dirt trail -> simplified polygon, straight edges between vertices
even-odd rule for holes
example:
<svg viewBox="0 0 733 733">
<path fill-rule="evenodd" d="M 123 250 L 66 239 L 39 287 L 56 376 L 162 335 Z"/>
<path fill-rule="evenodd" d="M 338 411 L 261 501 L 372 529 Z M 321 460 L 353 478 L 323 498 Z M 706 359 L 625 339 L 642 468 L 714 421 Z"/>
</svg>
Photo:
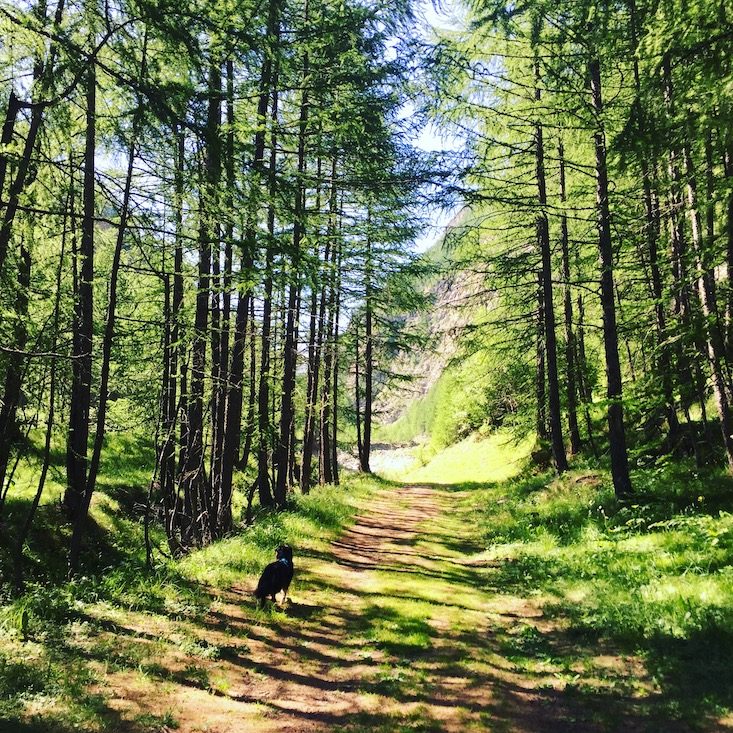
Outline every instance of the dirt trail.
<svg viewBox="0 0 733 733">
<path fill-rule="evenodd" d="M 173 717 L 182 733 L 334 731 L 548 731 L 655 730 L 635 717 L 635 692 L 621 697 L 603 694 L 608 683 L 623 678 L 644 678 L 637 661 L 595 648 L 578 669 L 568 669 L 553 661 L 568 642 L 560 625 L 546 620 L 533 600 L 503 594 L 492 582 L 492 570 L 476 560 L 477 547 L 470 545 L 470 516 L 457 513 L 458 493 L 426 486 L 407 486 L 378 493 L 353 527 L 333 543 L 329 554 L 296 555 L 296 575 L 291 602 L 283 612 L 253 616 L 250 586 L 235 587 L 213 609 L 198 632 L 207 644 L 218 647 L 218 659 L 192 658 L 181 652 L 169 654 L 160 664 L 168 670 L 163 681 L 127 671 L 110 676 L 111 706 L 128 720 L 150 713 L 162 721 L 159 730 L 166 730 L 166 715 Z M 531 672 L 513 663 L 515 656 L 531 654 L 537 661 Z"/>
</svg>

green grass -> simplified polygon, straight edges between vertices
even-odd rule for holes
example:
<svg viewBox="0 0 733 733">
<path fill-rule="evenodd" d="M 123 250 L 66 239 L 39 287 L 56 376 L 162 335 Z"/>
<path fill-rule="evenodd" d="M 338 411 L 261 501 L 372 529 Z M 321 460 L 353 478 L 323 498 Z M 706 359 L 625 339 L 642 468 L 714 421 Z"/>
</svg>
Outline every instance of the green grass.
<svg viewBox="0 0 733 733">
<path fill-rule="evenodd" d="M 374 674 L 363 681 L 363 693 L 415 705 L 399 714 L 382 712 L 350 718 L 345 730 L 441 730 L 441 723 L 416 703 L 431 698 L 440 677 L 472 680 L 476 687 L 501 683 L 501 674 L 561 682 L 565 695 L 603 729 L 612 730 L 631 705 L 649 730 L 664 730 L 661 721 L 679 720 L 692 731 L 733 710 L 733 683 L 729 671 L 733 645 L 733 481 L 721 472 L 673 460 L 633 471 L 637 500 L 622 505 L 614 498 L 607 470 L 580 458 L 562 479 L 527 467 L 532 442 L 501 431 L 485 437 L 473 436 L 435 455 L 402 478 L 410 483 L 431 483 L 443 487 L 444 514 L 430 519 L 407 545 L 395 545 L 430 561 L 399 572 L 386 568 L 364 574 L 358 594 L 359 610 L 344 621 L 348 640 L 368 659 L 376 659 Z M 287 511 L 261 513 L 252 527 L 176 562 L 157 555 L 155 571 L 145 570 L 139 507 L 149 475 L 147 445 L 121 436 L 113 438 L 95 505 L 86 572 L 75 583 L 62 582 L 67 534 L 56 505 L 60 494 L 53 488 L 43 506 L 27 557 L 30 583 L 22 599 L 5 598 L 0 610 L 0 731 L 116 730 L 122 722 L 108 703 L 102 685 L 105 675 L 129 671 L 156 684 L 178 682 L 222 694 L 225 685 L 212 666 L 232 653 L 228 639 L 207 640 L 206 612 L 218 608 L 220 589 L 238 585 L 246 592 L 278 543 L 288 541 L 298 554 L 327 560 L 328 545 L 375 491 L 391 483 L 350 475 L 341 487 L 328 487 L 294 498 Z M 248 623 L 302 630 L 328 612 L 337 591 L 327 575 L 302 574 L 311 601 L 287 616 L 281 609 L 248 610 Z M 137 717 L 128 729 L 148 733 L 177 725 L 175 712 Z M 627 669 L 604 669 L 599 656 L 640 659 L 646 671 L 641 679 Z M 15 519 L 0 537 L 0 567 L 6 573 Z M 33 493 L 31 479 L 25 492 L 16 484 L 12 507 L 19 517 Z M 187 657 L 187 667 L 174 673 L 159 661 L 173 650 Z M 498 694 L 494 711 L 485 721 L 512 719 Z M 522 614 L 522 603 L 542 608 L 542 624 Z M 130 630 L 133 625 L 157 630 L 147 639 Z M 492 633 L 479 629 L 488 617 Z"/>
<path fill-rule="evenodd" d="M 26 591 L 20 598 L 11 596 L 12 556 L 16 534 L 35 492 L 38 468 L 37 455 L 20 464 L 8 499 L 0 547 L 0 731 L 117 730 L 120 726 L 119 715 L 107 705 L 102 685 L 106 674 L 129 669 L 162 681 L 171 674 L 157 663 L 164 650 L 174 648 L 189 657 L 209 663 L 218 659 L 223 650 L 205 641 L 204 617 L 222 590 L 238 583 L 247 590 L 280 542 L 289 542 L 298 551 L 322 549 L 353 517 L 359 500 L 380 486 L 379 480 L 347 476 L 340 487 L 315 488 L 308 496 L 295 496 L 286 511 L 261 512 L 253 526 L 240 528 L 233 536 L 175 561 L 156 551 L 154 570 L 146 569 L 143 533 L 144 506 L 154 458 L 150 444 L 141 436 L 110 434 L 92 507 L 82 571 L 74 582 L 65 581 L 66 557 L 70 530 L 59 505 L 65 479 L 63 452 L 55 446 L 50 477 L 25 553 Z M 128 729 L 145 733 L 175 728 L 175 718 L 169 715 L 140 717 Z M 133 617 L 167 630 L 158 640 L 141 639 L 126 628 Z M 205 688 L 211 685 L 206 670 L 195 665 L 183 675 Z M 153 545 L 164 549 L 165 539 L 160 526 L 152 527 Z"/>
<path fill-rule="evenodd" d="M 633 475 L 638 494 L 636 502 L 622 505 L 615 500 L 607 473 L 579 468 L 558 479 L 549 474 L 524 475 L 474 491 L 466 501 L 474 508 L 478 531 L 485 545 L 490 582 L 507 592 L 541 598 L 546 612 L 568 624 L 579 640 L 603 640 L 628 653 L 641 655 L 661 692 L 661 703 L 668 711 L 689 720 L 733 709 L 733 683 L 728 670 L 733 650 L 733 516 L 725 509 L 733 504 L 733 481 L 717 470 L 697 471 L 692 465 L 672 463 L 655 469 L 638 470 Z"/>
<path fill-rule="evenodd" d="M 446 484 L 483 483 L 504 481 L 517 475 L 524 467 L 534 441 L 530 438 L 517 439 L 508 431 L 500 431 L 484 438 L 475 434 L 451 446 L 431 457 L 426 464 L 410 470 L 400 478 L 406 481 Z"/>
<path fill-rule="evenodd" d="M 254 524 L 233 537 L 223 540 L 190 555 L 178 564 L 179 571 L 190 580 L 218 587 L 227 587 L 245 575 L 254 573 L 272 560 L 275 548 L 285 542 L 292 545 L 296 551 L 306 547 L 312 550 L 323 550 L 337 533 L 351 521 L 359 501 L 368 493 L 374 490 L 377 479 L 355 475 L 348 477 L 344 485 L 318 488 L 305 496 L 299 494 L 292 498 L 289 511 L 281 512 L 271 512 L 261 515 Z"/>
<path fill-rule="evenodd" d="M 481 550 L 474 558 L 483 568 L 482 587 L 499 598 L 528 599 L 542 608 L 549 628 L 542 628 L 525 619 L 496 637 L 498 662 L 507 659 L 520 674 L 535 676 L 548 669 L 591 708 L 597 704 L 599 684 L 607 691 L 607 710 L 600 704 L 594 714 L 609 730 L 625 699 L 633 698 L 647 730 L 663 729 L 659 720 L 681 720 L 690 730 L 707 729 L 733 710 L 733 679 L 730 674 L 733 637 L 733 479 L 715 467 L 699 469 L 690 461 L 665 459 L 633 471 L 636 500 L 620 504 L 614 497 L 609 472 L 603 465 L 579 457 L 564 477 L 531 469 L 528 463 L 532 440 L 514 441 L 508 432 L 498 432 L 485 439 L 475 435 L 428 458 L 425 464 L 404 473 L 401 480 L 443 485 L 455 494 L 455 532 L 458 536 L 461 518 L 468 523 Z M 388 644 L 391 629 L 408 643 L 419 641 L 410 624 L 420 610 L 407 604 L 396 621 L 388 604 L 385 624 L 377 627 Z M 647 670 L 643 679 L 596 665 L 596 655 L 640 659 Z M 424 579 L 417 594 L 432 602 L 446 601 L 433 581 Z M 467 597 L 462 600 L 469 607 L 478 600 Z M 398 596 L 399 583 L 391 590 Z"/>
</svg>

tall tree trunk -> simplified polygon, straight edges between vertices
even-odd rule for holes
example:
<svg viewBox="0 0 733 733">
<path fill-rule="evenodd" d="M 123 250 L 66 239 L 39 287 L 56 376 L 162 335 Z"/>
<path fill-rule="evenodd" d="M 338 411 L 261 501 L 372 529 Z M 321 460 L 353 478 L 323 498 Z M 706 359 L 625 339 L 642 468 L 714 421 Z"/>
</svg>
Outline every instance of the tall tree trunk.
<svg viewBox="0 0 733 733">
<path fill-rule="evenodd" d="M 219 144 L 221 77 L 218 63 L 211 61 L 209 69 L 209 93 L 207 119 L 205 131 L 205 176 L 200 197 L 198 279 L 192 348 L 190 386 L 187 397 L 187 440 L 181 478 L 181 489 L 184 496 L 184 516 L 182 524 L 182 539 L 184 546 L 201 545 L 211 540 L 213 523 L 210 487 L 204 463 L 204 414 L 203 405 L 210 302 L 212 242 L 218 242 L 218 226 L 215 219 L 217 189 L 220 175 L 220 157 Z"/>
<path fill-rule="evenodd" d="M 657 336 L 656 343 L 657 359 L 662 382 L 666 413 L 669 430 L 669 441 L 672 446 L 680 429 L 673 389 L 671 363 L 668 347 L 666 346 L 667 330 L 662 281 L 658 255 L 659 217 L 652 185 L 652 172 L 653 168 L 646 154 L 642 153 L 640 160 L 642 179 L 644 207 L 644 231 L 648 259 L 650 287 L 654 305 Z M 639 137 L 643 140 L 647 135 L 647 121 L 642 99 L 642 91 L 637 53 L 638 49 L 638 39 L 636 5 L 635 0 L 629 0 L 629 27 L 631 44 L 634 55 L 633 68 L 636 97 L 633 103 L 633 112 Z"/>
<path fill-rule="evenodd" d="M 67 486 L 64 498 L 64 506 L 74 523 L 83 512 L 84 497 L 87 475 L 89 423 L 92 369 L 93 306 L 95 203 L 96 104 L 96 76 L 94 64 L 90 64 L 86 77 L 86 132 L 84 162 L 82 231 L 78 257 L 81 261 L 78 277 L 73 327 L 71 403 L 66 465 L 67 475 Z"/>
<path fill-rule="evenodd" d="M 304 418 L 304 431 L 301 466 L 300 484 L 302 493 L 309 493 L 311 482 L 311 469 L 314 440 L 315 422 L 319 382 L 320 357 L 319 334 L 319 278 L 314 277 L 311 288 L 309 338 L 308 345 L 306 400 Z"/>
<path fill-rule="evenodd" d="M 339 417 L 338 404 L 339 382 L 339 324 L 341 308 L 341 272 L 343 251 L 342 246 L 341 230 L 343 219 L 339 225 L 339 234 L 335 272 L 335 306 L 334 323 L 332 339 L 332 369 L 333 379 L 332 402 L 332 415 L 331 458 L 332 484 L 339 485 L 338 444 L 338 431 Z"/>
<path fill-rule="evenodd" d="M 682 325 L 686 333 L 693 334 L 694 343 L 700 353 L 705 353 L 705 346 L 699 336 L 699 320 L 697 311 L 693 309 L 691 289 L 689 283 L 684 223 L 684 204 L 682 188 L 682 178 L 677 147 L 673 142 L 669 147 L 667 164 L 670 186 L 668 195 L 669 217 L 674 303 L 674 313 Z M 703 420 L 706 424 L 706 410 L 705 377 L 696 359 L 691 365 L 682 343 L 677 343 L 676 348 L 678 372 L 682 395 L 683 409 L 687 410 L 692 399 L 686 393 L 685 387 L 692 387 L 699 403 L 703 416 Z M 670 59 L 667 53 L 662 61 L 664 104 L 670 118 L 674 115 L 673 91 Z"/>
<path fill-rule="evenodd" d="M 335 378 L 336 339 L 335 334 L 337 315 L 337 273 L 339 244 L 336 240 L 337 198 L 336 178 L 337 172 L 337 158 L 335 154 L 332 159 L 331 176 L 332 183 L 330 196 L 328 236 L 332 243 L 330 260 L 327 264 L 327 283 L 328 293 L 325 305 L 328 311 L 325 340 L 324 375 L 321 395 L 320 432 L 319 479 L 321 484 L 334 483 L 334 467 L 332 443 L 335 439 L 332 435 L 332 411 L 335 412 L 335 405 L 333 399 L 333 386 Z"/>
<path fill-rule="evenodd" d="M 359 363 L 360 359 L 359 328 L 358 320 L 354 320 L 354 348 L 355 352 L 354 371 L 354 389 L 355 417 L 358 453 L 360 468 L 364 460 L 363 456 L 364 448 L 362 434 L 361 411 L 361 395 L 360 374 Z"/>
<path fill-rule="evenodd" d="M 220 504 L 218 512 L 219 531 L 230 531 L 232 527 L 232 516 L 231 509 L 233 472 L 240 448 L 242 421 L 244 370 L 248 325 L 252 294 L 250 285 L 244 285 L 249 279 L 248 275 L 252 271 L 256 246 L 256 221 L 262 180 L 265 143 L 265 130 L 271 79 L 271 60 L 268 55 L 264 62 L 261 74 L 257 112 L 258 128 L 254 138 L 254 157 L 244 242 L 241 254 L 241 273 L 235 321 L 234 334 L 226 397 L 226 414 L 222 411 L 222 421 L 225 416 L 225 431 L 221 441 L 222 450 Z M 230 132 L 228 136 L 228 152 L 231 158 L 227 163 L 227 177 L 232 190 L 234 186 L 233 98 L 233 67 L 228 64 L 228 117 Z M 225 303 L 228 342 L 229 304 Z M 268 25 L 268 34 L 272 33 L 272 19 Z M 229 193 L 232 210 L 229 217 L 233 217 L 233 200 Z M 228 355 L 228 347 L 220 350 Z M 226 287 L 232 286 L 230 276 Z M 233 237 L 233 223 L 230 231 Z M 231 250 L 227 254 L 231 259 Z"/>
<path fill-rule="evenodd" d="M 249 329 L 249 385 L 248 390 L 247 413 L 245 428 L 244 444 L 240 461 L 240 466 L 243 470 L 247 467 L 251 453 L 256 421 L 257 399 L 257 351 L 256 347 L 257 331 L 255 320 L 254 298 L 250 298 Z"/>
<path fill-rule="evenodd" d="M 601 270 L 601 303 L 603 315 L 603 329 L 607 382 L 609 444 L 611 459 L 611 469 L 615 493 L 620 499 L 633 494 L 629 473 L 622 400 L 622 378 L 618 347 L 618 331 L 616 322 L 613 251 L 612 244 L 605 134 L 602 121 L 603 105 L 600 62 L 596 57 L 589 62 L 589 70 L 593 108 L 596 115 L 596 129 L 594 137 L 597 189 L 597 219 L 599 238 L 599 251 Z"/>
<path fill-rule="evenodd" d="M 289 443 L 287 448 L 288 462 L 288 471 L 287 486 L 294 486 L 299 482 L 300 468 L 296 462 L 296 430 L 295 407 L 294 400 L 291 405 L 292 414 L 292 418 L 290 422 L 290 428 Z M 299 339 L 299 328 L 301 315 L 302 299 L 302 283 L 299 282 L 296 298 L 296 306 L 294 324 L 293 342 L 295 345 L 295 368 L 297 372 L 297 358 Z M 293 386 L 296 382 L 293 378 Z"/>
<path fill-rule="evenodd" d="M 547 201 L 544 153 L 543 127 L 538 122 L 535 126 L 535 168 L 539 209 L 536 218 L 536 235 L 542 263 L 540 276 L 544 314 L 546 363 L 550 436 L 553 458 L 556 469 L 560 474 L 568 469 L 562 432 L 562 422 L 557 359 L 557 351 L 552 283 L 552 255 L 549 234 L 549 224 L 546 211 Z M 535 60 L 535 100 L 538 104 L 541 99 L 539 61 Z"/>
<path fill-rule="evenodd" d="M 264 507 L 273 505 L 274 499 L 271 488 L 270 471 L 270 454 L 272 442 L 272 435 L 270 413 L 270 403 L 271 355 L 273 353 L 272 332 L 273 261 L 276 246 L 275 225 L 275 199 L 277 192 L 277 178 L 276 174 L 277 158 L 278 93 L 277 89 L 278 70 L 276 65 L 273 75 L 270 121 L 270 150 L 267 185 L 268 189 L 267 234 L 265 241 L 264 288 L 261 332 L 260 369 L 258 391 L 258 439 L 257 458 L 258 470 L 256 483 L 260 505 Z M 275 25 L 274 30 L 277 42 L 279 38 L 279 26 Z"/>
<path fill-rule="evenodd" d="M 539 440 L 546 440 L 548 436 L 546 405 L 545 343 L 544 295 L 542 273 L 538 272 L 536 343 L 535 347 L 536 353 L 536 382 L 535 386 L 536 400 L 536 430 Z"/>
<path fill-rule="evenodd" d="M 560 197 L 562 209 L 561 218 L 561 234 L 562 264 L 564 284 L 564 311 L 566 346 L 565 350 L 566 360 L 566 375 L 568 422 L 570 441 L 570 451 L 573 455 L 579 453 L 581 449 L 581 442 L 577 416 L 576 357 L 575 336 L 573 326 L 573 309 L 570 279 L 569 244 L 569 237 L 567 215 L 565 208 L 567 199 L 566 188 L 564 145 L 560 140 L 558 151 L 560 170 Z"/>
<path fill-rule="evenodd" d="M 724 162 L 725 175 L 728 180 L 729 190 L 726 201 L 726 226 L 726 258 L 727 292 L 725 310 L 726 308 L 726 351 L 728 360 L 733 362 L 733 184 L 733 149 L 733 144 L 726 147 Z"/>
<path fill-rule="evenodd" d="M 283 368 L 281 410 L 276 464 L 277 472 L 274 494 L 276 503 L 281 507 L 285 505 L 287 498 L 288 481 L 291 470 L 292 437 L 294 426 L 294 412 L 293 393 L 295 386 L 297 355 L 297 314 L 300 289 L 299 269 L 301 244 L 305 233 L 305 209 L 306 135 L 308 126 L 309 108 L 308 86 L 309 82 L 309 58 L 307 50 L 303 55 L 302 82 L 303 86 L 301 96 L 298 131 L 297 170 L 290 278 L 283 351 Z M 304 23 L 307 27 L 309 20 L 309 5 L 307 0 L 304 7 Z"/>
<path fill-rule="evenodd" d="M 308 348 L 306 400 L 304 415 L 304 424 L 300 484 L 303 493 L 308 493 L 312 479 L 311 474 L 313 451 L 316 429 L 316 417 L 318 413 L 318 404 L 322 347 L 325 323 L 325 307 L 327 284 L 326 274 L 329 263 L 331 242 L 330 233 L 330 215 L 329 224 L 326 229 L 326 233 L 323 258 L 322 263 L 320 258 L 321 240 L 320 231 L 316 238 L 314 253 L 315 272 L 312 278 L 311 289 L 310 318 Z M 320 215 L 321 208 L 322 160 L 320 155 L 317 162 L 317 186 L 315 212 Z M 333 197 L 333 181 L 330 196 Z"/>
<path fill-rule="evenodd" d="M 175 485 L 176 477 L 176 440 L 175 431 L 179 409 L 178 398 L 178 388 L 183 359 L 182 339 L 183 277 L 183 172 L 185 144 L 184 134 L 175 128 L 174 177 L 174 202 L 175 232 L 172 304 L 168 290 L 171 278 L 166 279 L 165 288 L 166 354 L 167 386 L 165 390 L 164 409 L 162 424 L 164 438 L 159 459 L 161 492 L 165 514 L 164 523 L 169 549 L 175 554 L 180 554 L 181 550 L 178 534 L 179 528 L 179 509 Z M 183 399 L 183 384 L 179 395 Z"/>
<path fill-rule="evenodd" d="M 230 59 L 226 63 L 226 77 L 227 123 L 225 157 L 226 187 L 225 197 L 226 218 L 223 271 L 219 274 L 212 310 L 212 370 L 214 375 L 212 410 L 212 484 L 215 515 L 215 533 L 217 537 L 230 531 L 233 523 L 231 509 L 233 471 L 239 448 L 240 419 L 232 436 L 230 432 L 230 423 L 234 417 L 241 417 L 242 385 L 245 343 L 246 339 L 246 315 L 244 336 L 237 330 L 242 321 L 238 303 L 230 371 L 230 328 L 234 225 L 235 157 L 234 142 L 234 62 Z M 249 292 L 243 293 L 241 289 L 238 297 L 245 300 L 242 306 L 249 314 Z M 215 282 L 220 254 L 218 249 L 213 261 Z M 237 412 L 238 407 L 240 415 L 229 415 Z"/>
<path fill-rule="evenodd" d="M 689 145 L 685 145 L 684 152 L 688 206 L 692 232 L 692 243 L 695 255 L 697 293 L 703 316 L 708 359 L 712 377 L 713 388 L 729 470 L 733 473 L 733 416 L 731 412 L 731 398 L 730 383 L 727 377 L 727 371 L 722 334 L 717 327 L 715 298 L 711 282 L 712 277 L 706 262 L 702 232 L 702 224 L 698 206 L 696 178 Z"/>
<path fill-rule="evenodd" d="M 360 467 L 362 472 L 371 473 L 370 463 L 373 399 L 373 333 L 372 250 L 370 224 L 368 216 L 367 225 L 368 229 L 366 243 L 365 282 L 365 312 L 364 357 L 364 404 L 362 449 L 360 455 Z"/>
<path fill-rule="evenodd" d="M 102 358 L 100 374 L 99 400 L 92 454 L 80 507 L 75 517 L 70 545 L 69 564 L 69 575 L 73 576 L 78 568 L 83 537 L 92 496 L 95 489 L 100 463 L 105 434 L 112 349 L 115 331 L 118 279 L 125 236 L 129 216 L 133 174 L 137 143 L 138 130 L 142 115 L 142 101 L 138 99 L 138 107 L 134 115 L 129 148 L 126 175 L 120 217 L 109 280 L 108 303 L 102 346 Z M 141 80 L 145 74 L 147 38 L 144 44 L 141 73 Z"/>
</svg>

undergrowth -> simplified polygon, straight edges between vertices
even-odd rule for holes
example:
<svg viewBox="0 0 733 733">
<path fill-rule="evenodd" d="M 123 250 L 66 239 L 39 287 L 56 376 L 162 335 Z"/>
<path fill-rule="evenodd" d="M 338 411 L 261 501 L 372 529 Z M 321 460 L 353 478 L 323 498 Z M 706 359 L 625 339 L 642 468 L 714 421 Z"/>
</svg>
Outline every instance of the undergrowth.
<svg viewBox="0 0 733 733">
<path fill-rule="evenodd" d="M 215 659 L 219 649 L 209 648 L 196 630 L 205 628 L 205 617 L 224 589 L 236 584 L 250 590 L 262 566 L 273 559 L 275 546 L 286 541 L 298 551 L 322 549 L 352 519 L 358 500 L 378 485 L 378 480 L 347 476 L 342 486 L 316 488 L 307 496 L 295 496 L 286 511 L 261 511 L 252 527 L 239 526 L 232 536 L 178 560 L 165 556 L 165 538 L 158 524 L 153 526 L 154 568 L 146 568 L 144 538 L 146 484 L 150 477 L 151 453 L 146 441 L 112 434 L 105 454 L 102 474 L 92 507 L 83 570 L 72 583 L 65 580 L 69 529 L 59 505 L 63 481 L 63 454 L 55 452 L 48 486 L 24 555 L 26 586 L 21 597 L 12 595 L 12 557 L 16 535 L 35 490 L 33 461 L 20 466 L 6 508 L 0 542 L 0 731 L 31 731 L 116 730 L 120 722 L 118 715 L 107 703 L 102 687 L 107 673 L 129 669 L 166 679 L 167 672 L 160 667 L 158 655 L 170 646 L 190 656 Z M 144 627 L 162 628 L 160 640 L 146 644 L 128 637 L 125 625 L 136 617 Z M 143 732 L 162 730 L 161 720 L 142 718 L 124 729 Z M 176 721 L 171 718 L 165 729 L 173 729 Z"/>
<path fill-rule="evenodd" d="M 485 486 L 465 499 L 476 513 L 477 531 L 487 549 L 485 556 L 492 582 L 504 592 L 541 598 L 545 612 L 570 623 L 571 631 L 590 640 L 604 640 L 644 658 L 667 706 L 685 718 L 731 710 L 733 699 L 729 662 L 733 649 L 733 513 L 733 481 L 717 469 L 700 470 L 684 462 L 674 461 L 635 471 L 633 477 L 637 494 L 632 502 L 619 503 L 613 494 L 606 471 L 580 466 L 558 479 L 549 474 L 523 474 L 509 481 Z"/>
</svg>

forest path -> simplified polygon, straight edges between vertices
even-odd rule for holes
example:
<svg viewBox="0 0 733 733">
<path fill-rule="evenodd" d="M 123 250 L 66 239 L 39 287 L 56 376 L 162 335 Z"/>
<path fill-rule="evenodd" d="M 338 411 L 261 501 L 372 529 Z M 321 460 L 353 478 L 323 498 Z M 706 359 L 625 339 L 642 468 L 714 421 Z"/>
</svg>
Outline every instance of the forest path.
<svg viewBox="0 0 733 733">
<path fill-rule="evenodd" d="M 378 491 L 351 527 L 324 553 L 296 553 L 296 572 L 291 601 L 284 609 L 255 612 L 249 586 L 236 587 L 220 598 L 197 631 L 202 643 L 219 650 L 213 659 L 181 655 L 161 660 L 166 680 L 143 680 L 133 672 L 119 673 L 110 680 L 113 707 L 123 720 L 159 720 L 161 731 L 167 731 L 166 716 L 171 716 L 182 733 L 286 732 L 307 731 L 515 731 L 525 733 L 545 731 L 676 730 L 674 726 L 655 727 L 647 717 L 638 715 L 634 690 L 618 695 L 617 680 L 640 680 L 645 676 L 637 660 L 620 656 L 595 644 L 582 651 L 557 620 L 546 619 L 535 600 L 505 594 L 495 581 L 495 568 L 482 561 L 474 536 L 468 493 L 446 487 L 407 485 Z M 578 651 L 568 663 L 568 648 Z"/>
</svg>

